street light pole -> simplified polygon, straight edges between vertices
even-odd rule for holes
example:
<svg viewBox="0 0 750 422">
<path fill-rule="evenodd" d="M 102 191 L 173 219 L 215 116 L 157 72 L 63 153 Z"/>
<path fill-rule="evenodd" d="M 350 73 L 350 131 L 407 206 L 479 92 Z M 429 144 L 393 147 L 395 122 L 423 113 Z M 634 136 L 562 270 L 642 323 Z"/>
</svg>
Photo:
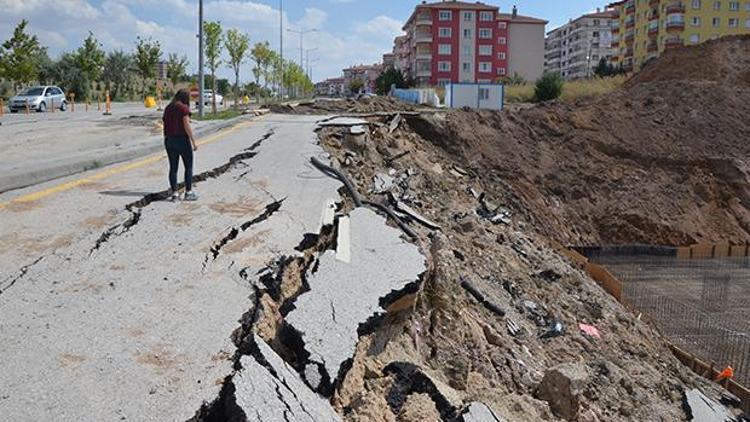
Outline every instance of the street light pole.
<svg viewBox="0 0 750 422">
<path fill-rule="evenodd" d="M 279 97 L 282 102 L 284 98 L 284 82 L 283 78 L 284 74 L 284 67 L 283 44 L 283 0 L 279 0 L 279 6 L 280 28 L 280 71 L 279 80 L 280 78 L 279 87 Z"/>
<path fill-rule="evenodd" d="M 292 32 L 300 35 L 300 67 L 304 69 L 304 34 L 310 32 L 317 32 L 317 29 L 300 30 L 296 30 L 289 28 L 291 29 L 286 29 L 290 32 Z"/>
<path fill-rule="evenodd" d="M 204 44 L 203 27 L 203 0 L 199 0 L 199 35 L 198 33 L 199 41 L 199 88 L 198 99 L 199 103 L 198 106 L 199 116 L 204 117 L 204 49 L 203 42 Z"/>
<path fill-rule="evenodd" d="M 317 48 L 313 48 L 309 49 L 306 49 L 305 52 L 306 56 L 306 60 L 304 68 L 304 70 L 309 79 L 311 79 L 310 72 L 310 61 L 309 54 L 311 51 L 315 51 L 319 49 Z"/>
</svg>

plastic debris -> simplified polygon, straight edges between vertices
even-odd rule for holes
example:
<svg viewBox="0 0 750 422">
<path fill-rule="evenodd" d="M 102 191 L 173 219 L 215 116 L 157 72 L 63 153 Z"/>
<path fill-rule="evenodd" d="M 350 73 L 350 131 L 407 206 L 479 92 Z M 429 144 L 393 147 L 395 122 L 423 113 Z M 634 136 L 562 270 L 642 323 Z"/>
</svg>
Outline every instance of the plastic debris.
<svg viewBox="0 0 750 422">
<path fill-rule="evenodd" d="M 579 323 L 579 327 L 582 333 L 591 337 L 594 337 L 600 340 L 601 336 L 599 331 L 595 326 L 582 323 Z"/>
<path fill-rule="evenodd" d="M 554 321 L 550 329 L 540 335 L 540 338 L 552 338 L 560 336 L 564 334 L 564 325 L 559 321 Z"/>
</svg>

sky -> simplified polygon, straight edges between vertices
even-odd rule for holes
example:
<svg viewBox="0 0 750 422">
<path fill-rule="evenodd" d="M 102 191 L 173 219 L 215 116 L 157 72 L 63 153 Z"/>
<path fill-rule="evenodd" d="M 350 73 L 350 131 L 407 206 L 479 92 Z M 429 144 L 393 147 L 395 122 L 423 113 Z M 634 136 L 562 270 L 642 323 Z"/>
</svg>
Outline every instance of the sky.
<svg viewBox="0 0 750 422">
<path fill-rule="evenodd" d="M 20 19 L 28 19 L 30 29 L 48 49 L 53 59 L 63 52 L 76 49 L 91 30 L 107 51 L 118 49 L 133 51 L 136 36 L 151 37 L 161 43 L 165 59 L 168 52 L 188 56 L 190 73 L 197 72 L 197 40 L 198 0 L 0 0 L 0 41 L 8 39 Z M 309 56 L 314 80 L 338 76 L 343 68 L 351 65 L 380 62 L 384 53 L 391 51 L 393 38 L 401 33 L 401 27 L 420 0 L 283 0 L 284 57 L 300 62 L 300 36 L 285 29 L 314 30 L 304 35 L 305 57 Z M 267 40 L 276 51 L 279 45 L 279 0 L 204 0 L 204 19 L 220 21 L 225 29 L 236 28 L 248 34 L 252 43 Z M 515 3 L 521 14 L 550 20 L 547 31 L 582 14 L 604 6 L 607 2 L 587 0 L 484 0 L 487 4 L 499 5 L 501 12 L 509 12 Z M 252 63 L 248 62 L 243 68 L 241 78 L 244 82 L 251 80 Z M 228 78 L 233 73 L 224 65 L 218 75 Z"/>
</svg>

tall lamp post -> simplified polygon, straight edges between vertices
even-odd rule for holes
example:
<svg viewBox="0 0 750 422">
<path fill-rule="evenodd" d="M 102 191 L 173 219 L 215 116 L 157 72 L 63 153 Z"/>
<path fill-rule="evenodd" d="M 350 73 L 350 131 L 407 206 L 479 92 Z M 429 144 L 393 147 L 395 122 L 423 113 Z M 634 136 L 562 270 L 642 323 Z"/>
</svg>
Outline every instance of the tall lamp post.
<svg viewBox="0 0 750 422">
<path fill-rule="evenodd" d="M 204 116 L 204 49 L 203 45 L 204 41 L 203 30 L 203 0 L 199 0 L 199 35 L 198 33 L 199 41 L 199 88 L 198 99 L 199 103 L 198 106 L 199 116 L 202 117 Z"/>
<path fill-rule="evenodd" d="M 284 98 L 284 82 L 283 78 L 284 72 L 284 67 L 283 44 L 283 0 L 279 0 L 279 7 L 280 29 L 280 71 L 279 80 L 280 78 L 279 87 L 279 98 L 282 102 Z"/>
<path fill-rule="evenodd" d="M 305 50 L 306 61 L 304 69 L 309 79 L 312 79 L 311 75 L 310 66 L 310 52 L 313 52 L 318 50 L 317 46 L 316 48 L 312 48 L 308 49 Z"/>
<path fill-rule="evenodd" d="M 288 29 L 286 29 L 290 32 L 292 32 L 300 35 L 300 67 L 304 69 L 305 65 L 304 64 L 304 34 L 312 32 L 317 32 L 317 29 L 298 30 L 290 29 L 292 28 Z"/>
</svg>

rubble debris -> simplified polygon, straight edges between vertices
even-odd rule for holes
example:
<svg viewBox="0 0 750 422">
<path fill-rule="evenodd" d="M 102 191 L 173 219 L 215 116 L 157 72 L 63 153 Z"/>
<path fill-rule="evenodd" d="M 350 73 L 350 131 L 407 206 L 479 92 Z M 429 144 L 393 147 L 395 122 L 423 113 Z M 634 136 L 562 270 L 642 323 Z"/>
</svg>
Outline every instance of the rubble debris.
<svg viewBox="0 0 750 422">
<path fill-rule="evenodd" d="M 389 127 L 389 134 L 392 134 L 399 126 L 402 120 L 402 117 L 400 113 L 397 113 L 391 121 L 390 120 Z"/>
<path fill-rule="evenodd" d="M 581 364 L 575 363 L 564 363 L 548 369 L 545 373 L 543 378 L 536 391 L 536 397 L 549 403 L 550 408 L 556 416 L 569 420 L 575 420 L 578 416 L 580 409 L 581 394 L 588 383 L 589 377 L 586 367 Z"/>
<path fill-rule="evenodd" d="M 315 157 L 311 157 L 311 163 L 317 168 L 323 172 L 331 176 L 339 179 L 343 183 L 347 190 L 355 205 L 355 206 L 360 207 L 362 206 L 362 202 L 357 191 L 347 177 L 343 175 L 344 174 L 332 167 L 322 163 L 320 160 Z"/>
<path fill-rule="evenodd" d="M 427 108 L 424 106 L 417 106 L 413 104 L 400 101 L 394 98 L 386 96 L 377 96 L 379 97 L 352 99 L 315 99 L 314 101 L 297 105 L 293 107 L 282 104 L 269 106 L 272 113 L 289 114 L 326 115 L 333 113 L 352 113 L 372 115 L 380 115 L 391 116 L 396 112 L 405 113 Z"/>
<path fill-rule="evenodd" d="M 412 219 L 433 230 L 440 230 L 440 226 L 424 217 L 413 209 L 404 203 L 400 201 L 395 201 L 395 205 L 396 209 L 405 213 Z"/>
<path fill-rule="evenodd" d="M 510 318 L 506 320 L 506 326 L 509 334 L 515 337 L 519 336 L 522 332 L 523 329 L 516 323 L 511 319 Z"/>
<path fill-rule="evenodd" d="M 377 173 L 373 178 L 373 186 L 370 192 L 378 194 L 388 192 L 393 188 L 394 184 L 394 178 L 388 174 L 382 173 Z"/>
<path fill-rule="evenodd" d="M 564 325 L 559 321 L 554 321 L 549 329 L 539 336 L 542 339 L 547 339 L 561 336 L 565 333 Z"/>
<path fill-rule="evenodd" d="M 601 339 L 601 336 L 599 331 L 595 326 L 587 324 L 581 323 L 579 323 L 579 328 L 583 334 L 587 335 L 587 336 L 599 339 Z"/>
<path fill-rule="evenodd" d="M 462 287 L 474 297 L 477 301 L 483 305 L 489 310 L 497 315 L 502 317 L 505 316 L 506 311 L 496 304 L 487 299 L 471 282 L 463 278 L 460 283 Z"/>
<path fill-rule="evenodd" d="M 488 406 L 482 403 L 476 402 L 470 403 L 462 414 L 463 422 L 505 422 L 505 419 L 500 417 Z"/>
<path fill-rule="evenodd" d="M 327 401 L 315 393 L 305 384 L 297 373 L 272 350 L 265 341 L 253 334 L 254 344 L 252 356 L 242 356 L 240 362 L 242 369 L 237 372 L 233 378 L 235 400 L 246 416 L 248 421 L 267 422 L 277 421 L 281 422 L 290 421 L 310 422 L 327 421 L 340 421 L 341 419 Z"/>
<path fill-rule="evenodd" d="M 709 398 L 698 389 L 692 389 L 684 391 L 683 400 L 684 405 L 689 421 L 702 422 L 733 422 L 737 421 L 726 408 L 719 403 Z"/>
<path fill-rule="evenodd" d="M 300 335 L 306 350 L 310 354 L 309 361 L 321 364 L 333 385 L 338 378 L 343 364 L 352 357 L 358 338 L 358 331 L 372 318 L 382 312 L 386 306 L 417 285 L 425 268 L 425 260 L 416 247 L 400 239 L 400 231 L 385 224 L 385 219 L 367 208 L 357 208 L 349 214 L 351 225 L 351 256 L 349 264 L 336 259 L 336 251 L 327 251 L 320 255 L 316 273 L 306 274 L 310 291 L 299 296 L 295 304 L 296 308 L 287 315 L 286 320 Z M 330 395 L 332 384 L 320 389 Z M 331 312 L 321 312 L 324 308 Z"/>
<path fill-rule="evenodd" d="M 435 404 L 442 420 L 451 420 L 456 417 L 457 409 L 461 403 L 455 390 L 432 377 L 416 365 L 406 362 L 393 362 L 384 367 L 384 374 L 394 376 L 394 380 L 387 394 L 386 400 L 394 414 L 399 414 L 409 395 L 421 393 L 427 394 Z"/>
</svg>

